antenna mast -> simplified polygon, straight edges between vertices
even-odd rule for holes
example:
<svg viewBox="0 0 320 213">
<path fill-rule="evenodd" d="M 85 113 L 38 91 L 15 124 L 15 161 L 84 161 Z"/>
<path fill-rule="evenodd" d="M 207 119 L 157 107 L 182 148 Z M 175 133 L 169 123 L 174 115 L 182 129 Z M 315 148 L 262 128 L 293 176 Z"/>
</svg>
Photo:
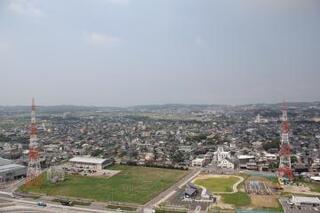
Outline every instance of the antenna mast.
<svg viewBox="0 0 320 213">
<path fill-rule="evenodd" d="M 37 133 L 36 114 L 36 109 L 35 100 L 33 97 L 32 102 L 31 121 L 30 133 L 30 137 L 28 161 L 27 180 L 26 179 L 27 183 L 33 182 L 33 181 L 41 172 L 40 160 L 39 157 Z"/>
<path fill-rule="evenodd" d="M 291 148 L 289 140 L 289 131 L 288 114 L 287 116 L 288 109 L 287 104 L 288 103 L 284 102 L 281 110 L 282 112 L 282 116 L 281 121 L 282 119 L 281 128 L 281 141 L 279 154 L 280 158 L 278 173 L 279 178 L 290 180 L 294 179 L 293 178 L 293 174 L 291 164 Z"/>
</svg>

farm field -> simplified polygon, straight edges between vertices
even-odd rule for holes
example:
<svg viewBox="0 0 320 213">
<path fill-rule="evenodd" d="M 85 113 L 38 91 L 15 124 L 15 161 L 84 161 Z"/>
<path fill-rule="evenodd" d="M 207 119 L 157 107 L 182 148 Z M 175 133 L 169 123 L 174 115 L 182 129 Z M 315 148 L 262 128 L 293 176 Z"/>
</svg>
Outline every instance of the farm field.
<svg viewBox="0 0 320 213">
<path fill-rule="evenodd" d="M 103 177 L 93 177 L 73 175 L 67 175 L 65 181 L 55 184 L 48 182 L 45 174 L 39 177 L 40 184 L 37 186 L 21 186 L 20 191 L 29 192 L 41 193 L 53 196 L 66 196 L 84 198 L 99 201 L 112 201 L 132 203 L 143 204 L 150 200 L 158 194 L 171 186 L 187 174 L 187 171 L 155 168 L 142 167 L 118 165 L 108 168 L 122 171 L 116 175 L 109 178 Z"/>
<path fill-rule="evenodd" d="M 233 192 L 233 185 L 237 183 L 240 179 L 239 177 L 233 176 L 207 176 L 209 177 L 205 176 L 201 177 L 200 175 L 194 182 L 194 184 L 205 187 L 205 188 L 211 192 L 215 193 L 224 192 Z"/>
</svg>

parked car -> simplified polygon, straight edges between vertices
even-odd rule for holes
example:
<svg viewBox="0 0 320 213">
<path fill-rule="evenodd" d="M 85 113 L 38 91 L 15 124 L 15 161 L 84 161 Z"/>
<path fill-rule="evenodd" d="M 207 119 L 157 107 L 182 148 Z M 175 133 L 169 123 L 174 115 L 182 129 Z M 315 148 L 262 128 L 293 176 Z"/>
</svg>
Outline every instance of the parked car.
<svg viewBox="0 0 320 213">
<path fill-rule="evenodd" d="M 72 206 L 73 204 L 73 202 L 68 200 L 64 201 L 60 201 L 61 204 L 65 206 Z"/>
<path fill-rule="evenodd" d="M 42 207 L 46 207 L 47 205 L 47 204 L 43 202 L 39 202 L 38 201 L 37 206 Z"/>
</svg>

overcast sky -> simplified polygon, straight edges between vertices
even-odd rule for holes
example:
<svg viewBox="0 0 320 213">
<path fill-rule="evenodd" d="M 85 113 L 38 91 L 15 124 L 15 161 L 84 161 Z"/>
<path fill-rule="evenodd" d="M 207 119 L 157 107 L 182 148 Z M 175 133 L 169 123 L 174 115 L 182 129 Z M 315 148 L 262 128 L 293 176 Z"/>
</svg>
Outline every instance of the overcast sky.
<svg viewBox="0 0 320 213">
<path fill-rule="evenodd" d="M 67 0 L 0 0 L 0 105 L 25 105 L 30 103 L 33 95 L 39 105 L 57 105 L 62 104 L 112 106 L 124 106 L 142 104 L 186 103 L 203 104 L 232 104 L 280 102 L 285 99 L 289 101 L 311 101 L 320 100 L 320 0 Z"/>
</svg>

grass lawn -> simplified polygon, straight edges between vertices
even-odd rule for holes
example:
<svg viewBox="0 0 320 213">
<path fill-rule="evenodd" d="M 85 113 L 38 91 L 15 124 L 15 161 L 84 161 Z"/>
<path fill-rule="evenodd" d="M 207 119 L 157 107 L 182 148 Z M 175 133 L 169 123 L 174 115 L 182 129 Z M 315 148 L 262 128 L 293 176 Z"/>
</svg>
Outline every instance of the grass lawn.
<svg viewBox="0 0 320 213">
<path fill-rule="evenodd" d="M 278 178 L 279 177 L 274 176 L 276 177 L 270 176 L 266 178 L 268 179 L 268 180 L 275 184 L 278 184 L 279 183 Z"/>
<path fill-rule="evenodd" d="M 246 193 L 242 192 L 236 192 L 238 193 L 228 194 L 221 194 L 222 198 L 222 201 L 227 204 L 231 204 L 235 206 L 236 207 L 240 207 L 247 206 L 251 204 L 251 200 L 249 196 Z"/>
<path fill-rule="evenodd" d="M 224 177 L 212 177 L 204 179 L 197 179 L 193 182 L 197 185 L 203 186 L 204 187 L 208 190 L 212 192 L 232 192 L 233 190 L 233 185 L 240 180 L 238 179 L 240 178 L 233 176 L 226 177 L 228 176 Z"/>
<path fill-rule="evenodd" d="M 111 178 L 68 175 L 65 181 L 55 184 L 50 183 L 46 179 L 46 175 L 39 176 L 41 184 L 38 186 L 22 186 L 20 190 L 40 193 L 44 193 L 53 196 L 65 196 L 85 198 L 100 201 L 113 201 L 143 204 L 150 200 L 162 191 L 168 188 L 188 173 L 187 171 L 179 170 L 152 168 L 131 166 L 117 165 L 108 169 L 121 170 L 121 172 Z"/>
</svg>

